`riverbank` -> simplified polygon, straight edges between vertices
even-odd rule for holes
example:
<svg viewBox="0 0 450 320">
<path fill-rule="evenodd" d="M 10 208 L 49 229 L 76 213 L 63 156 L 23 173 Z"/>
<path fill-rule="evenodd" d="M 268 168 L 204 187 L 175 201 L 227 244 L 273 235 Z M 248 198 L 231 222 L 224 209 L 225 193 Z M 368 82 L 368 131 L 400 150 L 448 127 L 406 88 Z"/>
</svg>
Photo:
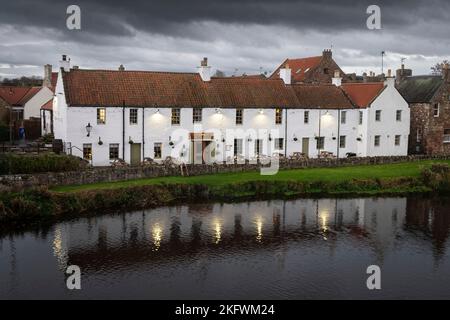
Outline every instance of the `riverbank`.
<svg viewBox="0 0 450 320">
<path fill-rule="evenodd" d="M 44 187 L 15 192 L 2 192 L 0 196 L 0 220 L 24 223 L 46 219 L 54 219 L 87 213 L 128 209 L 141 209 L 183 203 L 205 201 L 232 201 L 243 199 L 287 198 L 309 196 L 380 196 L 405 195 L 417 193 L 446 192 L 450 179 L 449 160 L 427 160 L 410 163 L 400 163 L 384 165 L 370 165 L 348 167 L 283 170 L 274 176 L 262 176 L 256 172 L 249 172 L 186 177 L 167 177 L 73 186 L 64 186 L 48 189 Z"/>
</svg>

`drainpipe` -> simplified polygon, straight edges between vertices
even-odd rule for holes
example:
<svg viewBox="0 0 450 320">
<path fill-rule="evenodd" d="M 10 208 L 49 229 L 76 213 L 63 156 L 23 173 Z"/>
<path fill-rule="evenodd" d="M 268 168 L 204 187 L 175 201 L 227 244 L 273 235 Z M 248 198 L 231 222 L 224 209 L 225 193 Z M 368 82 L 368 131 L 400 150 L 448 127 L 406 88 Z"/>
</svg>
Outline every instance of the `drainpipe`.
<svg viewBox="0 0 450 320">
<path fill-rule="evenodd" d="M 319 108 L 319 122 L 318 139 L 316 141 L 316 146 L 319 145 L 318 141 L 320 140 L 321 136 L 321 111 Z M 317 148 L 318 156 L 319 158 L 320 154 L 320 148 Z"/>
<path fill-rule="evenodd" d="M 340 128 L 341 118 L 340 120 L 341 115 L 341 111 L 342 110 L 338 109 L 338 122 L 337 139 L 337 162 L 339 162 L 340 148 Z"/>
<path fill-rule="evenodd" d="M 125 162 L 125 100 L 123 100 L 122 113 L 122 119 L 123 117 L 122 126 L 122 157 Z"/>
<path fill-rule="evenodd" d="M 142 107 L 142 118 L 143 116 L 142 123 L 142 161 L 144 160 L 145 156 L 145 107 Z"/>
<path fill-rule="evenodd" d="M 287 150 L 288 139 L 287 134 L 287 124 L 288 120 L 287 113 L 287 108 L 285 108 L 285 149 L 284 151 L 286 159 L 288 157 Z"/>
</svg>

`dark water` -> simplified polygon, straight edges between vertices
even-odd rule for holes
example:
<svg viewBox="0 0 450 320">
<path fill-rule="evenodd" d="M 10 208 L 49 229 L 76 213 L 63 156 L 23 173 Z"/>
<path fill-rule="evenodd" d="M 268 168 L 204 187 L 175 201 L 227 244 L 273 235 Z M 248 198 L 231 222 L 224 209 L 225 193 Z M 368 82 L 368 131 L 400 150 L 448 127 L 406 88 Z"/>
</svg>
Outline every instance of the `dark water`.
<svg viewBox="0 0 450 320">
<path fill-rule="evenodd" d="M 411 198 L 367 199 L 335 199 L 251 202 L 232 204 L 204 204 L 174 207 L 81 219 L 59 223 L 49 228 L 0 236 L 0 298 L 102 298 L 189 299 L 205 298 L 246 299 L 383 298 L 450 298 L 450 260 L 448 239 L 450 228 L 450 200 Z M 81 291 L 71 291 L 66 288 L 65 268 L 69 265 L 77 265 L 82 269 Z M 366 285 L 368 265 L 378 265 L 381 269 L 381 290 L 369 291 Z"/>
</svg>

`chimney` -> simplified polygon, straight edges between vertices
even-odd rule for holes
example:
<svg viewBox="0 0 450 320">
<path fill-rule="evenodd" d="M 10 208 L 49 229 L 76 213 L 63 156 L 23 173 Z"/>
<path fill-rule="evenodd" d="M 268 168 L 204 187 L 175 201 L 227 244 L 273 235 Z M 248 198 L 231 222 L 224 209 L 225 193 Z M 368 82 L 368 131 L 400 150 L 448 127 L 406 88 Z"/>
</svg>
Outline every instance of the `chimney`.
<svg viewBox="0 0 450 320">
<path fill-rule="evenodd" d="M 47 63 L 44 67 L 44 75 L 43 82 L 42 86 L 50 88 L 52 86 L 51 82 L 52 72 L 52 65 L 48 64 Z"/>
<path fill-rule="evenodd" d="M 447 63 L 446 62 L 443 66 L 442 70 L 442 74 L 443 78 L 446 83 L 450 83 L 450 75 L 449 64 Z"/>
<path fill-rule="evenodd" d="M 201 62 L 200 67 L 198 67 L 198 72 L 201 77 L 203 81 L 208 82 L 211 80 L 211 68 L 212 67 L 208 66 L 208 60 L 205 56 Z"/>
<path fill-rule="evenodd" d="M 62 67 L 65 72 L 69 72 L 70 70 L 70 58 L 67 57 L 67 55 L 62 55 L 62 59 L 59 63 L 61 69 Z"/>
<path fill-rule="evenodd" d="M 120 71 L 124 71 L 125 69 L 123 65 L 124 64 L 121 64 L 118 69 Z"/>
<path fill-rule="evenodd" d="M 396 69 L 396 84 L 398 85 L 402 82 L 408 77 L 412 76 L 412 70 L 410 69 L 405 69 L 405 66 L 402 62 L 401 69 Z"/>
<path fill-rule="evenodd" d="M 388 75 L 385 80 L 384 84 L 389 87 L 394 87 L 395 85 L 395 77 L 392 76 L 392 71 L 390 68 L 388 71 Z"/>
<path fill-rule="evenodd" d="M 325 49 L 323 52 L 323 58 L 328 59 L 330 59 L 331 61 L 332 57 L 332 50 L 330 49 Z"/>
<path fill-rule="evenodd" d="M 340 74 L 340 71 L 339 70 L 335 70 L 334 73 L 334 77 L 332 79 L 332 84 L 338 87 L 340 87 L 342 83 L 342 78 Z"/>
<path fill-rule="evenodd" d="M 291 83 L 291 70 L 288 63 L 286 63 L 283 68 L 280 69 L 280 77 L 286 85 L 290 85 Z"/>
</svg>

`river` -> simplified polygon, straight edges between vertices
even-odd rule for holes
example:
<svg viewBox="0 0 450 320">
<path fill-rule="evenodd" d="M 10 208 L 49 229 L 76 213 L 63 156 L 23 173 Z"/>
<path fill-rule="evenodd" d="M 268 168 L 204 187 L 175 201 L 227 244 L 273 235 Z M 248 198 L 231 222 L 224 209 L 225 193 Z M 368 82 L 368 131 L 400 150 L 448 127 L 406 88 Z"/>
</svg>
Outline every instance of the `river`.
<svg viewBox="0 0 450 320">
<path fill-rule="evenodd" d="M 406 198 L 312 199 L 257 201 L 234 203 L 214 203 L 187 205 L 79 218 L 25 231 L 12 231 L 0 235 L 0 299 L 101 299 L 307 299 L 450 298 L 450 251 L 448 238 L 450 231 L 450 199 Z M 70 265 L 80 266 L 81 274 L 81 290 L 67 290 L 65 269 Z M 380 266 L 381 290 L 369 290 L 365 282 L 369 276 L 366 272 L 369 265 Z"/>
</svg>

